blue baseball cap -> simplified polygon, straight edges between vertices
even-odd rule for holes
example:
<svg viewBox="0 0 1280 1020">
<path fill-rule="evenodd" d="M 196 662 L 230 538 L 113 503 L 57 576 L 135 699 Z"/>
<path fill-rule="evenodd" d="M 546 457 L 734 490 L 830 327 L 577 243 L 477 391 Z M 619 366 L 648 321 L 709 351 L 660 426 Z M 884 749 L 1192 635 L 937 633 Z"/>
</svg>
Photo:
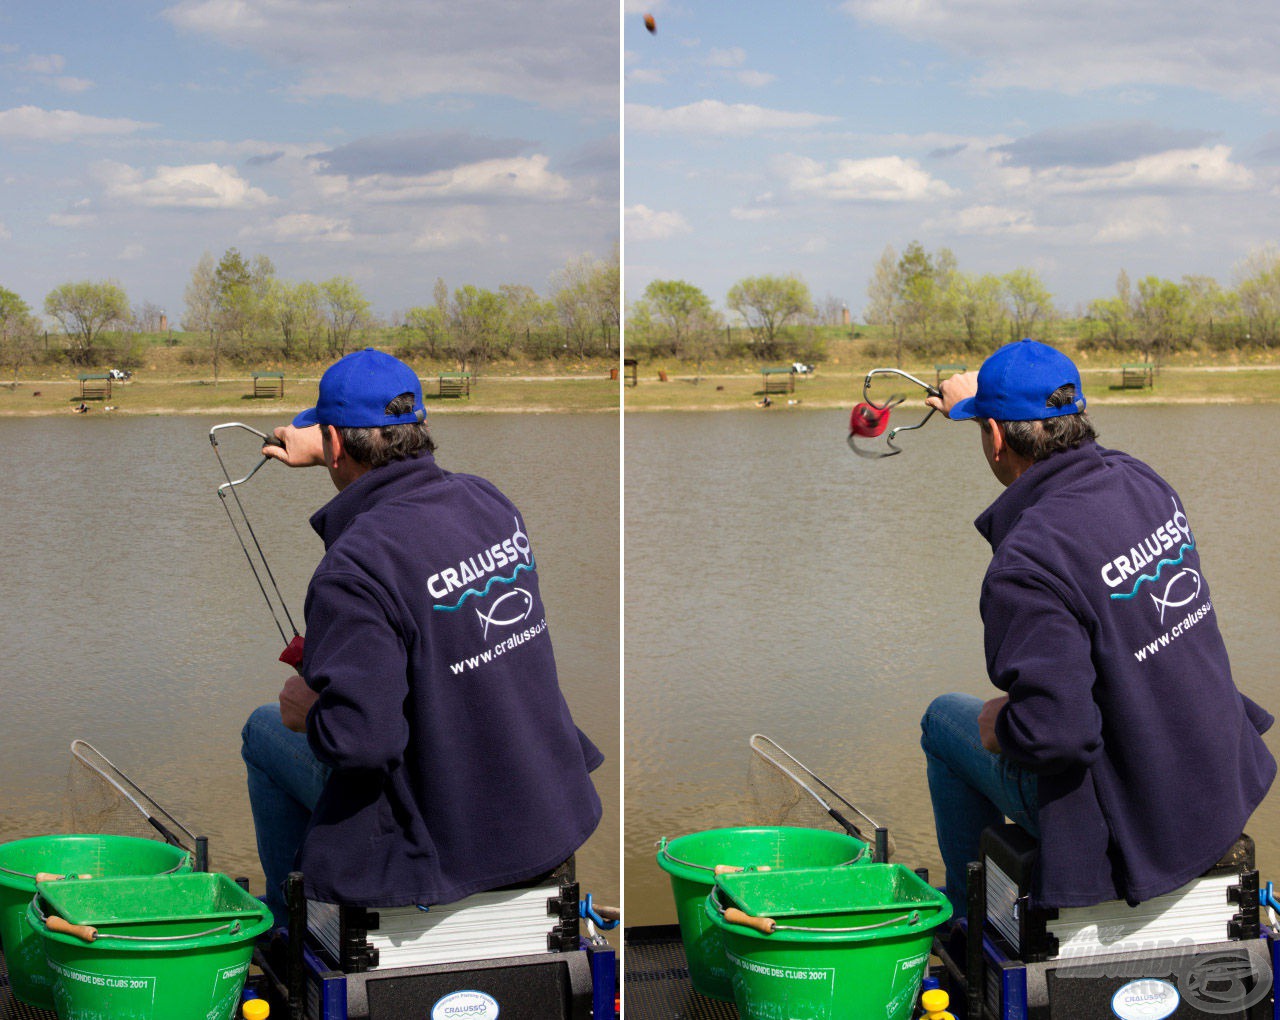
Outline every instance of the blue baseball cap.
<svg viewBox="0 0 1280 1020">
<path fill-rule="evenodd" d="M 1000 348 L 984 361 L 978 373 L 978 387 L 975 395 L 961 400 L 950 409 L 949 417 L 954 420 L 980 418 L 1001 421 L 1030 421 L 1075 414 L 1084 410 L 1086 405 L 1078 370 L 1072 361 L 1056 349 L 1030 339 L 1023 339 Z M 1061 407 L 1049 407 L 1047 401 L 1051 394 L 1065 384 L 1073 384 L 1076 396 L 1075 401 Z"/>
<path fill-rule="evenodd" d="M 420 382 L 415 372 L 399 359 L 378 350 L 369 348 L 346 355 L 327 369 L 320 380 L 318 405 L 298 414 L 291 423 L 299 428 L 320 424 L 354 428 L 409 424 L 424 421 L 426 416 Z M 414 408 L 406 414 L 388 415 L 385 410 L 390 401 L 405 393 L 414 395 Z"/>
</svg>

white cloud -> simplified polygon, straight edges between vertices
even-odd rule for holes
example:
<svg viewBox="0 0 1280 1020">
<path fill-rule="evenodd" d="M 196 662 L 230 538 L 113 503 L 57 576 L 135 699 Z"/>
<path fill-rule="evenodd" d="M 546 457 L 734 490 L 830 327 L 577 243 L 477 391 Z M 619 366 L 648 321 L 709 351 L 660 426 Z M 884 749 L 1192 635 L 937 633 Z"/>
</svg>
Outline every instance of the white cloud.
<svg viewBox="0 0 1280 1020">
<path fill-rule="evenodd" d="M 943 181 L 933 177 L 914 160 L 893 156 L 854 160 L 848 159 L 838 160 L 830 170 L 825 163 L 804 157 L 784 156 L 775 161 L 775 168 L 785 180 L 789 190 L 796 195 L 830 201 L 917 202 L 953 196 L 956 192 Z"/>
<path fill-rule="evenodd" d="M 807 129 L 835 121 L 836 117 L 811 113 L 774 110 L 750 104 L 729 104 L 716 100 L 703 100 L 692 104 L 665 110 L 661 108 L 637 104 L 628 104 L 625 111 L 626 128 L 654 133 L 665 132 L 735 135 L 748 135 L 766 131 Z"/>
<path fill-rule="evenodd" d="M 734 77 L 742 84 L 751 88 L 758 88 L 766 86 L 776 80 L 776 76 L 766 72 L 747 70 L 735 73 Z"/>
<path fill-rule="evenodd" d="M 780 212 L 777 208 L 763 207 L 745 207 L 739 206 L 731 208 L 730 215 L 735 220 L 750 222 L 776 218 Z"/>
<path fill-rule="evenodd" d="M 354 236 L 347 220 L 300 212 L 279 217 L 260 227 L 250 227 L 241 232 L 242 237 L 263 241 L 306 244 L 321 242 L 343 242 L 352 240 Z"/>
<path fill-rule="evenodd" d="M 221 209 L 248 209 L 268 205 L 273 200 L 267 193 L 245 181 L 234 168 L 211 163 L 182 166 L 158 166 L 149 178 L 143 171 L 122 164 L 103 162 L 95 168 L 109 198 L 128 204 L 153 208 Z"/>
<path fill-rule="evenodd" d="M 65 69 L 65 58 L 58 54 L 31 54 L 20 64 L 20 70 L 41 75 L 54 75 L 59 74 Z"/>
<path fill-rule="evenodd" d="M 1105 220 L 1094 232 L 1090 241 L 1107 244 L 1117 244 L 1167 236 L 1179 232 L 1173 212 L 1168 202 L 1163 199 L 1149 196 L 1133 199 L 1107 215 Z"/>
<path fill-rule="evenodd" d="M 720 68 L 733 68 L 740 67 L 745 63 L 746 53 L 740 46 L 726 49 L 713 48 L 709 53 L 706 60 L 708 66 Z"/>
<path fill-rule="evenodd" d="M 52 79 L 53 85 L 60 91 L 72 94 L 78 94 L 92 89 L 95 85 L 91 80 L 66 76 L 59 76 Z"/>
<path fill-rule="evenodd" d="M 307 97 L 334 95 L 394 102 L 431 95 L 485 94 L 509 96 L 541 104 L 617 111 L 618 6 L 591 0 L 547 0 L 514 16 L 509 0 L 471 0 L 464 4 L 421 3 L 417 0 L 379 0 L 378 4 L 302 3 L 297 0 L 181 0 L 163 13 L 178 28 L 214 38 L 227 45 L 252 50 L 299 75 L 292 91 Z"/>
<path fill-rule="evenodd" d="M 146 255 L 147 251 L 143 245 L 135 243 L 127 244 L 118 254 L 116 258 L 126 261 L 135 261 L 142 258 Z"/>
<path fill-rule="evenodd" d="M 1220 145 L 1190 149 L 1172 150 L 1100 167 L 1055 167 L 1034 174 L 1032 178 L 1035 184 L 1053 193 L 1077 193 L 1153 189 L 1186 189 L 1226 191 L 1239 191 L 1254 187 L 1255 177 L 1248 169 L 1231 161 L 1231 147 Z"/>
<path fill-rule="evenodd" d="M 667 80 L 664 72 L 654 68 L 641 68 L 627 72 L 627 83 L 634 85 L 655 85 L 664 84 Z"/>
<path fill-rule="evenodd" d="M 625 214 L 625 234 L 627 241 L 642 241 L 665 240 L 677 235 L 691 232 L 691 227 L 680 213 L 671 211 L 664 212 L 653 210 L 641 204 L 627 207 Z"/>
<path fill-rule="evenodd" d="M 440 251 L 470 246 L 505 244 L 508 240 L 506 235 L 491 231 L 486 218 L 481 211 L 473 207 L 447 209 L 433 213 L 429 218 L 427 225 L 419 230 L 410 243 L 411 251 Z"/>
<path fill-rule="evenodd" d="M 1076 94 L 1095 89 L 1131 85 L 1165 85 L 1191 87 L 1229 96 L 1274 96 L 1280 83 L 1274 52 L 1280 29 L 1280 9 L 1268 0 L 1247 0 L 1214 8 L 1212 17 L 1206 17 L 1204 5 L 1188 0 L 1117 5 L 1110 0 L 1048 0 L 1012 5 L 1006 0 L 911 0 L 846 0 L 842 9 L 856 17 L 951 50 L 981 66 L 974 83 L 984 88 L 1029 87 Z"/>
<path fill-rule="evenodd" d="M 156 127 L 153 123 L 142 122 L 124 118 L 102 118 L 64 110 L 48 110 L 33 106 L 23 106 L 0 111 L 0 138 L 55 142 L 69 142 L 88 137 L 129 135 Z"/>
<path fill-rule="evenodd" d="M 995 205 L 976 205 L 964 208 L 953 214 L 927 221 L 924 226 L 929 230 L 938 229 L 947 230 L 964 235 L 983 235 L 990 236 L 1030 234 L 1036 232 L 1035 218 L 1029 210 Z"/>
<path fill-rule="evenodd" d="M 3 222 L 0 222 L 0 240 L 6 240 L 11 239 L 12 235 Z"/>
<path fill-rule="evenodd" d="M 320 187 L 331 196 L 343 195 L 374 203 L 395 203 L 442 199 L 496 200 L 517 198 L 525 200 L 558 201 L 570 198 L 572 190 L 567 178 L 548 170 L 548 156 L 539 154 L 535 156 L 485 160 L 420 176 L 375 174 L 353 179 L 343 175 L 328 175 L 320 180 Z"/>
</svg>

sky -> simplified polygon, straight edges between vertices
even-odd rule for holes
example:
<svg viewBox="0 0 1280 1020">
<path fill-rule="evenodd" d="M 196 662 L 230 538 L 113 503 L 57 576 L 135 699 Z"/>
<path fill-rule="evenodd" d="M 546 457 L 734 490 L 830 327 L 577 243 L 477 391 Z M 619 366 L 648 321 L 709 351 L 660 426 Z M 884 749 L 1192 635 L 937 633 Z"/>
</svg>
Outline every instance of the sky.
<svg viewBox="0 0 1280 1020">
<path fill-rule="evenodd" d="M 963 272 L 1003 274 L 1020 267 L 1037 270 L 1061 311 L 1071 315 L 1093 299 L 1113 296 L 1121 269 L 1132 278 L 1207 275 L 1229 288 L 1248 253 L 1280 240 L 1280 60 L 1280 7 L 1266 0 L 1209 6 L 1184 0 L 850 0 L 826 2 L 624 0 L 625 288 L 630 303 L 656 278 L 693 282 L 722 310 L 731 284 L 747 276 L 798 274 L 819 303 L 834 297 L 848 306 L 856 322 L 867 303 L 867 285 L 886 246 L 898 253 L 915 240 L 931 252 L 949 248 Z M 641 17 L 652 11 L 657 31 L 648 34 Z"/>
<path fill-rule="evenodd" d="M 516 6 L 503 0 L 372 0 L 363 4 L 326 0 L 66 0 L 2 0 L 0 15 L 0 283 L 40 312 L 47 293 L 68 280 L 117 280 L 135 308 L 150 302 L 179 324 L 192 271 L 206 250 L 218 260 L 228 248 L 271 258 L 279 277 L 294 281 L 350 276 L 383 318 L 430 301 L 437 276 L 451 287 L 526 284 L 546 296 L 554 273 L 582 255 L 608 258 L 619 238 L 619 9 L 593 0 L 548 0 Z"/>
</svg>

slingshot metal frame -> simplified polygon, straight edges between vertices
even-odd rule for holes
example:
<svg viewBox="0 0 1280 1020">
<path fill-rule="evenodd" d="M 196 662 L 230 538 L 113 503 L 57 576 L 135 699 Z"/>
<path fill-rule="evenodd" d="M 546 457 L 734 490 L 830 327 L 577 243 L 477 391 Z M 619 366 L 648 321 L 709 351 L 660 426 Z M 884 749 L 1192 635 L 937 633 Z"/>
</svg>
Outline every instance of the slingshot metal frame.
<svg viewBox="0 0 1280 1020">
<path fill-rule="evenodd" d="M 870 370 L 863 381 L 863 402 L 879 411 L 887 412 L 905 400 L 905 396 L 893 394 L 883 403 L 878 403 L 871 398 L 870 389 L 874 377 L 881 375 L 894 375 L 899 376 L 923 388 L 929 396 L 942 397 L 940 389 L 900 369 L 894 368 L 879 368 Z M 893 427 L 885 433 L 885 441 L 889 450 L 876 450 L 860 447 L 855 441 L 856 433 L 850 432 L 847 441 L 850 448 L 855 454 L 868 459 L 879 459 L 899 454 L 903 451 L 893 441 L 899 433 L 921 429 L 935 412 L 936 408 L 930 406 L 926 414 L 915 424 Z"/>
</svg>

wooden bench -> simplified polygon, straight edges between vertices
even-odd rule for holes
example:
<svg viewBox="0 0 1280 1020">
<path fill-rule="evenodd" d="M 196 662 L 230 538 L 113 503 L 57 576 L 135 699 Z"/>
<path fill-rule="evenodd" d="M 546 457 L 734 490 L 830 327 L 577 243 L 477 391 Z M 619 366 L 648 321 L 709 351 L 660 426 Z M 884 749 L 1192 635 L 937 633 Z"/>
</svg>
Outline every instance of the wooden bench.
<svg viewBox="0 0 1280 1020">
<path fill-rule="evenodd" d="M 438 375 L 439 397 L 470 397 L 471 374 L 467 372 L 443 372 Z"/>
<path fill-rule="evenodd" d="M 252 372 L 253 398 L 284 398 L 284 376 L 282 372 Z"/>
<path fill-rule="evenodd" d="M 106 399 L 111 397 L 112 383 L 111 375 L 106 374 L 81 374 L 77 375 L 80 386 L 80 397 L 82 401 L 88 399 Z"/>
<path fill-rule="evenodd" d="M 638 359 L 634 358 L 624 358 L 624 374 L 626 384 L 634 387 L 638 385 Z"/>
<path fill-rule="evenodd" d="M 964 364 L 957 364 L 935 364 L 935 385 L 939 387 L 944 377 L 943 372 L 948 376 L 965 372 L 968 367 Z"/>
<path fill-rule="evenodd" d="M 795 373 L 792 367 L 762 368 L 763 384 L 763 391 L 765 395 L 772 393 L 791 393 L 795 391 Z"/>
<path fill-rule="evenodd" d="M 1121 389 L 1153 387 L 1153 366 L 1149 363 L 1122 365 Z"/>
</svg>

